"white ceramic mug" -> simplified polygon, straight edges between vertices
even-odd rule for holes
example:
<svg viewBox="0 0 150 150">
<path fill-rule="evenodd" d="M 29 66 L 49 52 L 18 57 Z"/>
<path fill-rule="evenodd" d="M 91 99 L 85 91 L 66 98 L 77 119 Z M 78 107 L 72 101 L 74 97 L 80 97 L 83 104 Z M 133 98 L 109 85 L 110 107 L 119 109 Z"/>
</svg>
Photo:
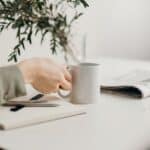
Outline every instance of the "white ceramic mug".
<svg viewBox="0 0 150 150">
<path fill-rule="evenodd" d="M 81 63 L 75 66 L 71 66 L 69 67 L 71 71 L 72 77 L 72 92 L 67 95 L 66 96 L 61 93 L 61 91 L 58 92 L 59 95 L 64 98 L 69 97 L 71 98 L 71 102 L 73 103 L 80 104 L 89 104 L 98 102 L 98 101 L 100 98 L 100 78 L 101 80 L 100 73 L 100 65 L 95 63 L 88 63 L 84 62 L 86 63 Z"/>
</svg>

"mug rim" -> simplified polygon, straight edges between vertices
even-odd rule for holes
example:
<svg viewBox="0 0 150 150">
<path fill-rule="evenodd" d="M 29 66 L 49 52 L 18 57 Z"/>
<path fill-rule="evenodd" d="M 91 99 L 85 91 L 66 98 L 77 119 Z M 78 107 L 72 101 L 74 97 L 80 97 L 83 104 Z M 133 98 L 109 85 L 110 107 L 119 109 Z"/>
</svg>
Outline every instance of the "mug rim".
<svg viewBox="0 0 150 150">
<path fill-rule="evenodd" d="M 90 67 L 100 66 L 100 64 L 92 62 L 83 62 L 79 63 L 79 66 L 83 66 Z"/>
<path fill-rule="evenodd" d="M 102 64 L 91 62 L 81 62 L 81 63 L 74 65 L 68 65 L 67 68 L 69 71 L 71 68 L 75 68 L 82 67 L 89 68 L 100 67 L 101 65 Z"/>
</svg>

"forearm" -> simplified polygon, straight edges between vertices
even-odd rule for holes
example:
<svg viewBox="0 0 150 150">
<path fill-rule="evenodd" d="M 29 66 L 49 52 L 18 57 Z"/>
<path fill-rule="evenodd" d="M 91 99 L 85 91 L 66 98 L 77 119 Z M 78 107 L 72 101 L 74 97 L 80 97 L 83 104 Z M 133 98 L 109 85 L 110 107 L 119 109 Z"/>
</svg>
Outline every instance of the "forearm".
<svg viewBox="0 0 150 150">
<path fill-rule="evenodd" d="M 15 65 L 11 66 L 3 67 L 0 68 L 0 104 L 2 104 L 9 100 L 9 99 L 14 98 L 20 96 L 22 96 L 26 94 L 26 92 L 23 76 L 19 68 Z"/>
</svg>

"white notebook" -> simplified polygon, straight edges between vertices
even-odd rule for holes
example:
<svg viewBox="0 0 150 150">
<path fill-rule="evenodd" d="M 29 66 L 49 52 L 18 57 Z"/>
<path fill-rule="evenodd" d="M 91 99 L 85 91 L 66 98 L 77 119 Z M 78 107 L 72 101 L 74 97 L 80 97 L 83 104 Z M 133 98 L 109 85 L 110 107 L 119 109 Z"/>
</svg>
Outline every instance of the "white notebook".
<svg viewBox="0 0 150 150">
<path fill-rule="evenodd" d="M 56 98 L 52 97 L 48 102 L 45 103 L 56 104 L 60 105 L 59 106 L 55 107 L 26 107 L 16 112 L 12 112 L 10 111 L 10 107 L 0 107 L 0 129 L 3 130 L 12 129 L 27 126 L 41 123 L 53 120 L 55 120 L 70 117 L 77 115 L 84 114 L 85 114 L 85 110 L 80 106 L 74 105 L 70 103 L 60 99 L 59 100 L 57 96 Z"/>
</svg>

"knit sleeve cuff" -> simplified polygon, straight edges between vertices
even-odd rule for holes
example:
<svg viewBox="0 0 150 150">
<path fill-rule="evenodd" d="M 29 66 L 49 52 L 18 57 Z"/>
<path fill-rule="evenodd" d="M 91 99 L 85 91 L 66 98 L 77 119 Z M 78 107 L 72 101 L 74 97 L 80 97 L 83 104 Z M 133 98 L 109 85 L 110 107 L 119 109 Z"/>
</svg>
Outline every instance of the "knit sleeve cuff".
<svg viewBox="0 0 150 150">
<path fill-rule="evenodd" d="M 1 67 L 0 70 L 0 103 L 2 104 L 6 102 L 7 100 L 17 97 L 26 95 L 26 90 L 24 80 L 21 72 L 17 66 L 16 65 L 12 65 L 12 66 L 5 67 Z"/>
</svg>

